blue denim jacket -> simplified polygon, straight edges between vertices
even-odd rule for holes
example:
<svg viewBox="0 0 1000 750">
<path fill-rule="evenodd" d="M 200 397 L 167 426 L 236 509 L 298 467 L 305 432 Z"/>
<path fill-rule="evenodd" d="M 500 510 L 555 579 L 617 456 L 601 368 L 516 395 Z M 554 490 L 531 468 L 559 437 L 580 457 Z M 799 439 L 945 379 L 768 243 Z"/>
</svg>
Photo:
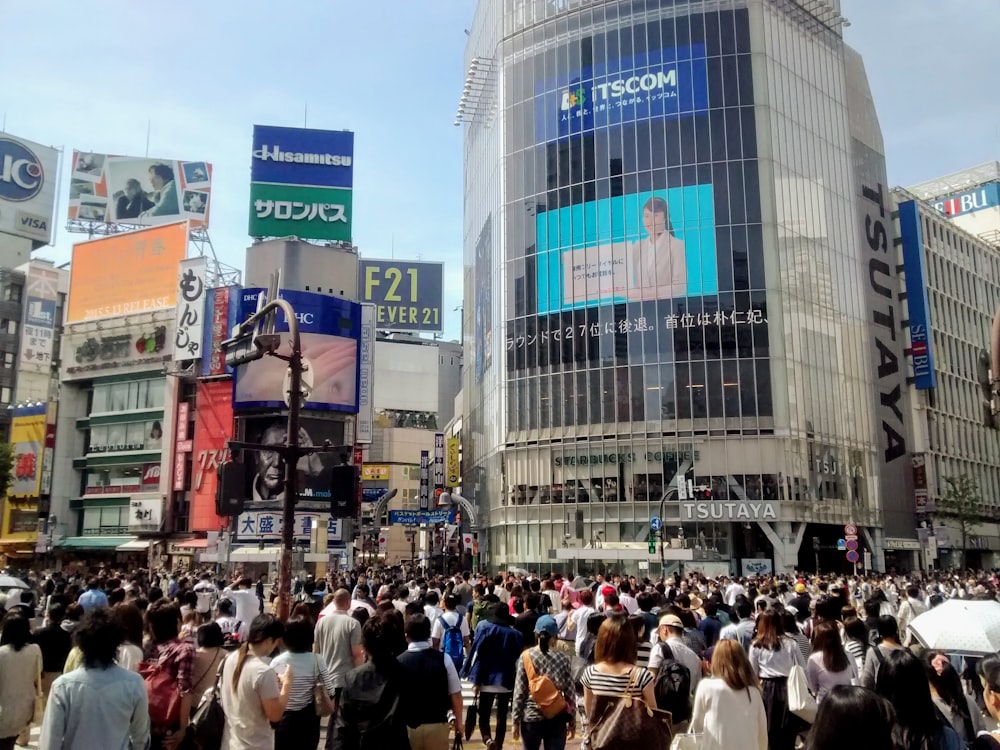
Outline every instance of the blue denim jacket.
<svg viewBox="0 0 1000 750">
<path fill-rule="evenodd" d="M 523 648 L 523 640 L 521 634 L 514 629 L 488 622 L 482 622 L 477 627 L 473 644 L 462 675 L 476 686 L 502 686 L 510 691 L 514 690 L 517 663 Z"/>
</svg>

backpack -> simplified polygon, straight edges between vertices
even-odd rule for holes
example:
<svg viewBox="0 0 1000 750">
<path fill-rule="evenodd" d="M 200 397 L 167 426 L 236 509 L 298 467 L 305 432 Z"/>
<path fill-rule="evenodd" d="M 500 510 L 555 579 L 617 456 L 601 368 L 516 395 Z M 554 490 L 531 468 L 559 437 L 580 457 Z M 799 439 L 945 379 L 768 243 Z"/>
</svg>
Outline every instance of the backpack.
<svg viewBox="0 0 1000 750">
<path fill-rule="evenodd" d="M 156 662 L 142 662 L 139 666 L 139 673 L 143 678 L 147 689 L 150 723 L 154 731 L 174 728 L 180 725 L 181 707 L 181 697 L 177 681 L 162 659 Z"/>
<path fill-rule="evenodd" d="M 522 660 L 528 683 L 529 692 L 532 699 L 546 719 L 551 719 L 565 712 L 567 707 L 565 699 L 561 692 L 547 675 L 540 675 L 536 673 L 533 663 L 528 651 L 523 651 Z"/>
<path fill-rule="evenodd" d="M 445 628 L 442 639 L 442 651 L 451 658 L 457 670 L 460 670 L 464 659 L 464 640 L 461 628 L 461 617 L 459 616 L 456 621 L 456 625 L 449 625 L 447 621 L 442 619 Z M 444 618 L 444 614 L 440 617 Z"/>
<path fill-rule="evenodd" d="M 483 600 L 478 600 L 472 604 L 471 621 L 471 626 L 474 630 L 480 621 L 486 618 L 489 609 L 490 603 Z"/>
<path fill-rule="evenodd" d="M 654 690 L 657 707 L 671 713 L 674 725 L 688 720 L 691 714 L 690 700 L 691 682 L 690 670 L 685 666 L 676 660 L 669 645 L 663 642 L 660 647 L 663 659 L 654 683 Z"/>
</svg>

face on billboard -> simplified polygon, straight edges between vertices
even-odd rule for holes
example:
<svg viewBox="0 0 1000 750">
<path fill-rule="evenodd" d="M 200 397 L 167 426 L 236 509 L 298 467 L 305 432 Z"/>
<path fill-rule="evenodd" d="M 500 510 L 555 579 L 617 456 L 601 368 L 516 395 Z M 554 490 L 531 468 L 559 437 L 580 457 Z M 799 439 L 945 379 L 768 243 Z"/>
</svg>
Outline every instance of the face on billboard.
<svg viewBox="0 0 1000 750">
<path fill-rule="evenodd" d="M 99 154 L 74 151 L 70 190 L 69 219 L 73 220 L 140 225 L 158 225 L 188 219 L 194 227 L 208 227 L 210 202 L 212 165 L 202 161 L 189 162 Z"/>
<path fill-rule="evenodd" d="M 71 268 L 70 291 L 67 307 L 66 323 L 70 323 L 159 309 L 172 308 L 176 305 L 178 264 L 184 259 L 187 249 L 188 223 L 181 223 L 114 235 L 74 246 Z"/>
<path fill-rule="evenodd" d="M 293 306 L 299 323 L 301 348 L 308 370 L 304 373 L 303 382 L 311 387 L 304 408 L 357 413 L 357 391 L 359 360 L 360 305 L 320 294 L 282 290 L 280 295 Z M 278 357 L 267 356 L 238 368 L 234 393 L 235 408 L 279 407 L 284 404 L 288 363 Z M 255 309 L 260 289 L 246 289 L 241 296 L 241 319 L 246 319 Z M 278 353 L 287 356 L 291 353 L 289 336 L 285 335 Z M 280 313 L 275 324 L 276 332 L 285 333 L 289 327 Z"/>
<path fill-rule="evenodd" d="M 0 135 L 0 232 L 27 238 L 39 244 L 48 244 L 51 240 L 58 158 L 57 150 L 26 140 L 8 135 Z"/>
</svg>

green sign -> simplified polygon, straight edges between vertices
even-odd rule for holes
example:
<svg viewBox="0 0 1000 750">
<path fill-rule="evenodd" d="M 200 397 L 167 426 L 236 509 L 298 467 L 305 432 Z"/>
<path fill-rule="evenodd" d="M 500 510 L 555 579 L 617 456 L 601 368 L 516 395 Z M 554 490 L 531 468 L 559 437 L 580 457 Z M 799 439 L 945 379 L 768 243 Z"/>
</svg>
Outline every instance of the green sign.
<svg viewBox="0 0 1000 750">
<path fill-rule="evenodd" d="M 298 186 L 266 183 L 251 183 L 249 234 L 254 237 L 276 237 L 293 236 L 305 239 L 343 241 L 351 241 L 352 190 L 344 188 Z"/>
</svg>

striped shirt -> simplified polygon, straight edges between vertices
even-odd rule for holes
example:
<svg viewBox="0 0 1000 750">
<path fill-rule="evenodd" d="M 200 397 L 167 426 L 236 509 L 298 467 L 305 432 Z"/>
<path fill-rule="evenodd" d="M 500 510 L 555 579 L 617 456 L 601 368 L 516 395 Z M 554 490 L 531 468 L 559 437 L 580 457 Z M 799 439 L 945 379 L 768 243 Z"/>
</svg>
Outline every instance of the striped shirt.
<svg viewBox="0 0 1000 750">
<path fill-rule="evenodd" d="M 598 671 L 594 665 L 590 665 L 585 671 L 581 681 L 584 687 L 599 695 L 616 696 L 624 694 L 628 689 L 628 695 L 639 696 L 642 692 L 653 680 L 653 676 L 647 669 L 640 667 L 634 668 L 622 674 L 610 674 Z M 636 678 L 631 680 L 633 673 L 637 670 Z"/>
<path fill-rule="evenodd" d="M 326 687 L 328 695 L 333 696 L 336 688 L 333 678 L 327 667 L 320 656 L 311 652 L 295 653 L 285 651 L 271 661 L 271 666 L 277 675 L 281 675 L 284 671 L 286 665 L 290 664 L 292 671 L 292 685 L 286 711 L 295 711 L 304 708 L 314 701 L 313 686 L 321 681 Z"/>
<path fill-rule="evenodd" d="M 649 662 L 652 649 L 652 644 L 648 641 L 643 641 L 638 644 L 636 665 L 645 668 L 649 666 Z"/>
</svg>

